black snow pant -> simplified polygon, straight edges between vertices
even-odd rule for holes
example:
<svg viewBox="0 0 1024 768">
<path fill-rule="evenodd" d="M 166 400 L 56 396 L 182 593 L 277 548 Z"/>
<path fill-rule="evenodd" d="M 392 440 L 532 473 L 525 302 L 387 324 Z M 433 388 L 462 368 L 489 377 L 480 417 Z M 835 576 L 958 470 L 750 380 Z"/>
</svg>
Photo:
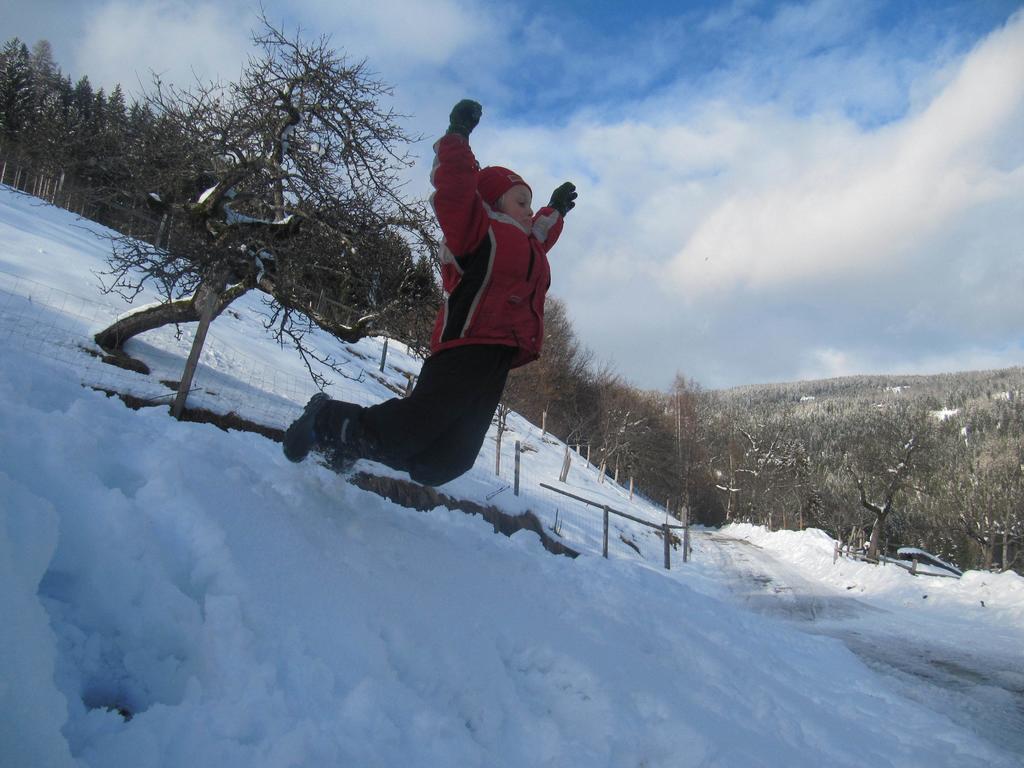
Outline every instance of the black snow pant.
<svg viewBox="0 0 1024 768">
<path fill-rule="evenodd" d="M 474 465 L 503 392 L 512 363 L 518 352 L 517 348 L 501 345 L 466 345 L 441 351 L 425 360 L 415 387 L 407 398 L 393 399 L 364 409 L 360 417 L 364 455 L 399 470 L 408 472 L 412 479 L 424 485 L 437 486 L 457 478 Z"/>
</svg>

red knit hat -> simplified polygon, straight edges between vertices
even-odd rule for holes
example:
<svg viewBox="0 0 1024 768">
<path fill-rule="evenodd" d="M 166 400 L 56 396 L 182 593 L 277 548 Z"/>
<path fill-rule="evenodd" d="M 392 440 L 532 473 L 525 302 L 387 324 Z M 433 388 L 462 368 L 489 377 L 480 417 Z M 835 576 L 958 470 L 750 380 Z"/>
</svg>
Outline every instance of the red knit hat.
<svg viewBox="0 0 1024 768">
<path fill-rule="evenodd" d="M 493 207 L 501 196 L 514 186 L 522 185 L 530 189 L 532 196 L 532 190 L 529 186 L 519 175 L 507 168 L 496 166 L 489 166 L 480 170 L 478 176 L 478 191 L 481 197 L 489 206 Z"/>
</svg>

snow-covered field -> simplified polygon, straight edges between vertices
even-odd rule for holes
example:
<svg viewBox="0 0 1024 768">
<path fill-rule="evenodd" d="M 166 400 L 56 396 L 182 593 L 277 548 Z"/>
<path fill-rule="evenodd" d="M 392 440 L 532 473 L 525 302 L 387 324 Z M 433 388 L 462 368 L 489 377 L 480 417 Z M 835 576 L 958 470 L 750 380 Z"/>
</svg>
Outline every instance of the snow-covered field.
<svg viewBox="0 0 1024 768">
<path fill-rule="evenodd" d="M 550 526 L 559 509 L 563 536 L 584 554 L 575 559 L 547 554 L 534 533 L 498 536 L 484 520 L 440 507 L 421 514 L 358 489 L 315 463 L 288 464 L 277 444 L 257 435 L 173 421 L 162 407 L 133 411 L 90 387 L 113 388 L 166 403 L 168 391 L 158 380 L 178 377 L 191 337 L 155 331 L 129 349 L 153 367 L 151 377 L 112 369 L 84 352 L 92 334 L 126 306 L 94 289 L 105 251 L 86 223 L 3 188 L 0 192 L 0 707 L 0 765 L 7 766 L 569 766 L 1019 766 L 1024 752 L 991 737 L 972 720 L 930 705 L 837 639 L 758 609 L 740 589 L 743 574 L 709 533 L 697 537 L 694 561 L 661 569 L 660 542 L 640 527 L 618 522 L 615 534 L 644 544 L 599 557 L 600 522 L 538 487 L 556 483 L 564 447 L 517 418 L 504 445 L 524 441 L 524 495 L 509 490 L 510 453 L 501 477 L 494 476 L 495 443 L 489 439 L 474 471 L 440 490 L 451 496 L 535 512 Z M 1022 648 L 1022 579 L 967 573 L 962 581 L 915 578 L 905 571 L 831 562 L 831 547 L 814 532 L 769 535 L 755 529 L 731 530 L 725 536 L 753 540 L 820 593 L 856 593 L 905 626 L 928 620 L 950 637 L 999 637 L 985 647 Z M 255 296 L 214 323 L 190 403 L 282 428 L 314 390 L 298 359 L 263 336 Z M 380 339 L 349 346 L 319 338 L 323 348 L 351 362 L 331 394 L 370 403 L 388 396 L 419 365 L 392 343 L 385 374 L 379 374 Z M 572 491 L 659 523 L 665 512 L 602 483 L 578 460 L 569 478 Z"/>
</svg>

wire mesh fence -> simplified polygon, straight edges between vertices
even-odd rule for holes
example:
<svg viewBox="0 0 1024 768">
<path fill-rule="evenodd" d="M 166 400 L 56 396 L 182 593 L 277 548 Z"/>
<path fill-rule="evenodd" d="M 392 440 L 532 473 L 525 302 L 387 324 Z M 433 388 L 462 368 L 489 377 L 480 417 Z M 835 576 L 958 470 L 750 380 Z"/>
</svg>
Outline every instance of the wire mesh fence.
<svg viewBox="0 0 1024 768">
<path fill-rule="evenodd" d="M 89 342 L 88 329 L 113 320 L 114 313 L 110 308 L 60 289 L 0 271 L 0 341 L 5 349 L 19 349 L 67 365 L 75 370 L 84 384 L 98 388 L 123 390 L 144 396 L 152 393 L 152 386 L 144 376 L 103 363 Z"/>
</svg>

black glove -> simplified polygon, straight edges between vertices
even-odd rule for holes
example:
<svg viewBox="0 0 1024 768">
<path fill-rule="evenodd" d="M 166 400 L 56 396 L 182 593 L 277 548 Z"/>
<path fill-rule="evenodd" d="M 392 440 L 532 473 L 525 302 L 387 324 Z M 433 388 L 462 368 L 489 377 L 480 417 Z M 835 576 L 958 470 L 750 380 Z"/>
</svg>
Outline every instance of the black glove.
<svg viewBox="0 0 1024 768">
<path fill-rule="evenodd" d="M 554 190 L 550 199 L 549 206 L 557 210 L 564 217 L 570 210 L 574 208 L 577 195 L 576 188 L 574 184 L 570 182 L 565 182 Z"/>
<path fill-rule="evenodd" d="M 450 124 L 447 133 L 459 133 L 468 139 L 469 135 L 479 122 L 482 112 L 482 106 L 476 101 L 465 99 L 457 103 L 450 113 Z"/>
</svg>

